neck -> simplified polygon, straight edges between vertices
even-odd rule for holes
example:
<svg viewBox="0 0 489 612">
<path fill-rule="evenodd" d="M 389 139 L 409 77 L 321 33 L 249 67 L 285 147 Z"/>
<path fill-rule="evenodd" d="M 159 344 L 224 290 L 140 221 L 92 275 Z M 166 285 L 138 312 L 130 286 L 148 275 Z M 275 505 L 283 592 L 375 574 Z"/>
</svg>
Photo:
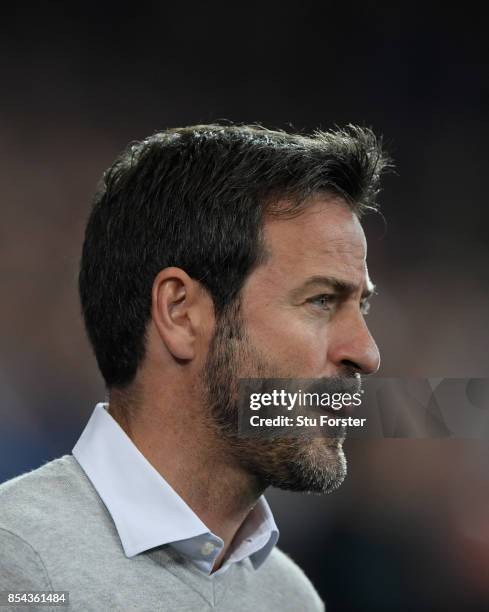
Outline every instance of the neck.
<svg viewBox="0 0 489 612">
<path fill-rule="evenodd" d="M 191 406 L 191 400 L 172 393 L 167 384 L 164 392 L 149 396 L 139 396 L 136 410 L 131 409 L 124 400 L 111 394 L 109 411 L 144 456 L 212 532 L 223 540 L 224 547 L 214 567 L 214 571 L 220 566 L 237 531 L 263 491 L 257 480 L 242 468 L 223 443 L 202 417 L 203 406 Z"/>
</svg>

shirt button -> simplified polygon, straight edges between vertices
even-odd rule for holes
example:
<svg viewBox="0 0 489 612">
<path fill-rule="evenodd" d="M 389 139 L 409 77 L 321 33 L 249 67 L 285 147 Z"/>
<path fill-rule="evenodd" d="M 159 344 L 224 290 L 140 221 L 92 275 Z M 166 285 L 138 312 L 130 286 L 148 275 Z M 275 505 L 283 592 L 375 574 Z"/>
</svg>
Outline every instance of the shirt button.
<svg viewBox="0 0 489 612">
<path fill-rule="evenodd" d="M 206 556 L 210 555 L 214 550 L 215 548 L 214 544 L 212 542 L 208 541 L 203 544 L 200 550 L 203 555 Z"/>
</svg>

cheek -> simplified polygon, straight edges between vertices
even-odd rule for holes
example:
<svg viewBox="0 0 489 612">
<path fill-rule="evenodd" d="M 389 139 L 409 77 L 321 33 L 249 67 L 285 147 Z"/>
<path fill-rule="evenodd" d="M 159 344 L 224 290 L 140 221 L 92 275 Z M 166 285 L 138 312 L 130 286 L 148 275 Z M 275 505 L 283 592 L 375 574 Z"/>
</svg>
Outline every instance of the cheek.
<svg viewBox="0 0 489 612">
<path fill-rule="evenodd" d="M 319 329 L 308 321 L 292 320 L 289 316 L 283 321 L 277 316 L 268 321 L 256 322 L 249 334 L 253 344 L 267 360 L 270 364 L 275 364 L 277 368 L 291 376 L 298 377 L 311 378 L 322 375 L 327 363 L 327 348 L 328 344 L 326 329 Z"/>
</svg>

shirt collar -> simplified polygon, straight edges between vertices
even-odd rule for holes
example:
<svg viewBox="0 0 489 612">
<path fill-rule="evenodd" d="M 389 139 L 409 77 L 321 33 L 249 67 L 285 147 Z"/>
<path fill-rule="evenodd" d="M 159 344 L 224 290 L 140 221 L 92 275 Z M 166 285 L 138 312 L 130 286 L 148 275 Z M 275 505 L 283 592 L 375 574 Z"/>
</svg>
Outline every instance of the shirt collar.
<svg viewBox="0 0 489 612">
<path fill-rule="evenodd" d="M 113 519 L 127 557 L 131 557 L 152 548 L 168 544 L 189 558 L 204 572 L 210 574 L 215 560 L 223 546 L 223 541 L 213 534 L 143 455 L 107 410 L 108 404 L 98 403 L 72 452 L 106 506 Z M 262 495 L 241 526 L 233 540 L 227 559 L 218 572 L 224 571 L 233 563 L 249 557 L 256 570 L 264 562 L 277 542 L 279 533 L 267 501 Z"/>
</svg>

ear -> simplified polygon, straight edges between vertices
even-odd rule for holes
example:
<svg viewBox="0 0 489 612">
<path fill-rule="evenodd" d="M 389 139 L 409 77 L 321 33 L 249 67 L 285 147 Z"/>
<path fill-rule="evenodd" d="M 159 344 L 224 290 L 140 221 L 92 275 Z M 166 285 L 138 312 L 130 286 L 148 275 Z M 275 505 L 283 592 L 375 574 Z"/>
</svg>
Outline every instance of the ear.
<svg viewBox="0 0 489 612">
<path fill-rule="evenodd" d="M 169 267 L 160 271 L 154 281 L 152 291 L 152 318 L 161 339 L 174 358 L 182 360 L 191 360 L 195 358 L 197 342 L 203 318 L 202 307 L 202 289 L 198 282 L 190 278 L 186 272 L 179 268 Z"/>
</svg>

